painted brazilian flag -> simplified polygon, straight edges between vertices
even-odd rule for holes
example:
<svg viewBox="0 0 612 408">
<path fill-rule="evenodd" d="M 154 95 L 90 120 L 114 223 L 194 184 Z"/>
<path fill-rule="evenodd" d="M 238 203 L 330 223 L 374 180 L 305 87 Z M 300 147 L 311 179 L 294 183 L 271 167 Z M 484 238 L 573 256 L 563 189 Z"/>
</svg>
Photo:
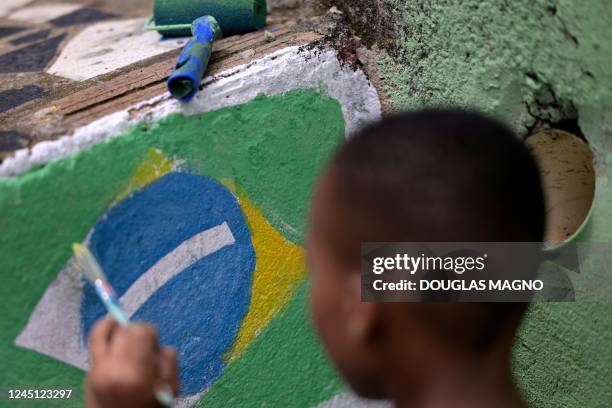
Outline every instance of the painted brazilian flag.
<svg viewBox="0 0 612 408">
<path fill-rule="evenodd" d="M 0 269 L 3 280 L 0 290 L 4 305 L 0 331 L 1 388 L 72 388 L 77 396 L 69 405 L 81 407 L 84 372 L 88 367 L 86 337 L 94 322 L 106 313 L 90 287 L 73 268 L 70 249 L 72 242 L 85 242 L 98 257 L 132 319 L 152 322 L 160 328 L 160 342 L 178 348 L 180 359 L 183 403 L 207 406 L 264 406 L 307 407 L 320 403 L 336 393 L 341 386 L 326 361 L 309 324 L 306 308 L 307 282 L 301 245 L 310 193 L 315 178 L 344 133 L 344 121 L 339 103 L 313 91 L 295 91 L 282 95 L 259 98 L 247 104 L 192 117 L 169 116 L 153 126 L 143 125 L 124 135 L 0 183 Z"/>
</svg>

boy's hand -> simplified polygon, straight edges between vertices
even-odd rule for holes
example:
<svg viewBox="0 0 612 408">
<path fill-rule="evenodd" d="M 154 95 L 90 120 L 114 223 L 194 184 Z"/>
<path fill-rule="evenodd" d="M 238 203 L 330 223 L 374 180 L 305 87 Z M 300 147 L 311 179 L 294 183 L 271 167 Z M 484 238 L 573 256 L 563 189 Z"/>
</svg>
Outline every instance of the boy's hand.
<svg viewBox="0 0 612 408">
<path fill-rule="evenodd" d="M 169 385 L 175 395 L 178 390 L 177 359 L 176 351 L 169 348 L 159 349 L 156 331 L 152 326 L 140 324 L 128 327 L 119 326 L 113 319 L 105 318 L 96 324 L 90 334 L 89 343 L 91 368 L 86 381 L 86 403 L 88 408 L 125 407 L 144 408 L 160 406 L 155 397 L 155 391 Z"/>
</svg>

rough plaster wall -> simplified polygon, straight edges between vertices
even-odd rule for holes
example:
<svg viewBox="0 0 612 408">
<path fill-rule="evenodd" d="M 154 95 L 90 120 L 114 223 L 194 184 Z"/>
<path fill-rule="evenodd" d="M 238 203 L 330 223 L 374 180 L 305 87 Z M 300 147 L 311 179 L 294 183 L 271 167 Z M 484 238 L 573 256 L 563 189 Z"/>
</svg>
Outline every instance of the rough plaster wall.
<svg viewBox="0 0 612 408">
<path fill-rule="evenodd" d="M 553 125 L 582 133 L 595 151 L 598 189 L 592 223 L 581 239 L 602 242 L 612 242 L 612 187 L 609 182 L 612 170 L 612 7 L 609 0 L 524 0 L 518 1 L 444 0 L 384 0 L 370 1 L 341 0 L 333 2 L 348 15 L 357 32 L 367 44 L 386 49 L 379 54 L 378 71 L 388 97 L 395 110 L 414 109 L 426 106 L 456 105 L 477 108 L 506 120 L 523 136 L 537 128 Z M 537 407 L 596 407 L 612 405 L 612 304 L 555 304 L 533 306 L 520 334 L 515 353 L 515 372 L 530 401 Z"/>
</svg>

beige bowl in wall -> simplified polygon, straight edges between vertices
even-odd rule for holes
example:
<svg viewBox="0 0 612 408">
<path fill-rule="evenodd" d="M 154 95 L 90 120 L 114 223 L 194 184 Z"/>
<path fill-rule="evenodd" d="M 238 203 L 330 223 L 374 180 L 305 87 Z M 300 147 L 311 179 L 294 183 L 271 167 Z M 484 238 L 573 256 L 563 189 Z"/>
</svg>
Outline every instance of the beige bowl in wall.
<svg viewBox="0 0 612 408">
<path fill-rule="evenodd" d="M 573 239 L 588 222 L 595 195 L 595 174 L 593 153 L 587 143 L 578 137 L 565 131 L 551 129 L 529 136 L 526 140 L 526 144 L 538 162 L 545 192 L 546 201 L 547 227 L 545 241 L 548 247 L 554 249 Z"/>
</svg>

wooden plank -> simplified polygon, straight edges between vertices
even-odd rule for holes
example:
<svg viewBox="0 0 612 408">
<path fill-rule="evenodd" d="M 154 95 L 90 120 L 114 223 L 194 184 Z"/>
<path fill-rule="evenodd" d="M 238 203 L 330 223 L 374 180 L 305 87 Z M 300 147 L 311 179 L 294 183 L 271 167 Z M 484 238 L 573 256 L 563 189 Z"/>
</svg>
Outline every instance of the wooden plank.
<svg viewBox="0 0 612 408">
<path fill-rule="evenodd" d="M 170 75 L 174 66 L 178 52 L 170 52 L 166 60 L 150 66 L 138 69 L 112 79 L 102 84 L 93 86 L 58 100 L 51 102 L 57 114 L 67 116 L 104 102 L 163 81 Z M 314 33 L 292 33 L 286 27 L 277 32 L 277 41 L 267 42 L 261 32 L 253 33 L 241 36 L 241 41 L 237 41 L 232 38 L 220 40 L 213 56 L 214 63 L 210 66 L 209 74 L 213 74 L 219 70 L 238 65 L 246 59 L 241 55 L 247 50 L 254 50 L 251 56 L 265 54 L 272 50 L 298 42 L 304 43 L 312 40 Z M 225 42 L 231 42 L 230 46 L 226 46 Z"/>
<path fill-rule="evenodd" d="M 0 117 L 0 128 L 13 129 L 31 135 L 28 143 L 30 147 L 42 141 L 51 140 L 72 132 L 77 128 L 102 117 L 138 104 L 142 102 L 167 93 L 166 80 L 172 70 L 180 50 L 173 50 L 109 74 L 85 82 L 76 87 L 72 82 L 56 91 L 62 95 L 63 90 L 75 89 L 72 93 L 54 100 L 44 101 L 35 101 L 13 110 L 9 117 Z M 215 45 L 213 57 L 207 75 L 216 75 L 224 71 L 262 57 L 288 46 L 303 45 L 320 39 L 322 36 L 313 32 L 294 32 L 291 26 L 279 26 L 275 33 L 276 39 L 268 43 L 263 31 L 222 39 Z M 144 114 L 153 107 L 144 106 L 129 113 L 135 116 Z M 0 162 L 11 153 L 0 152 Z"/>
<path fill-rule="evenodd" d="M 64 123 L 74 127 L 86 124 L 96 119 L 168 92 L 165 81 L 171 71 L 175 59 L 154 65 L 151 69 L 158 69 L 157 73 L 153 74 L 146 69 L 135 71 L 106 84 L 95 86 L 51 104 L 57 108 L 56 113 L 64 116 Z M 216 60 L 209 68 L 207 75 L 216 75 L 230 68 L 241 65 L 262 57 L 282 48 L 293 45 L 303 45 L 321 38 L 319 34 L 308 32 L 304 33 L 289 33 L 276 41 L 259 43 L 257 48 L 245 48 L 237 43 L 230 57 Z M 253 53 L 243 54 L 247 50 L 253 50 Z M 133 84 L 128 82 L 135 78 Z"/>
<path fill-rule="evenodd" d="M 173 64 L 170 59 L 148 67 L 136 70 L 102 84 L 91 87 L 51 103 L 56 107 L 58 114 L 67 115 L 77 112 L 91 106 L 127 93 L 143 88 L 150 84 L 164 80 L 171 72 Z"/>
</svg>

